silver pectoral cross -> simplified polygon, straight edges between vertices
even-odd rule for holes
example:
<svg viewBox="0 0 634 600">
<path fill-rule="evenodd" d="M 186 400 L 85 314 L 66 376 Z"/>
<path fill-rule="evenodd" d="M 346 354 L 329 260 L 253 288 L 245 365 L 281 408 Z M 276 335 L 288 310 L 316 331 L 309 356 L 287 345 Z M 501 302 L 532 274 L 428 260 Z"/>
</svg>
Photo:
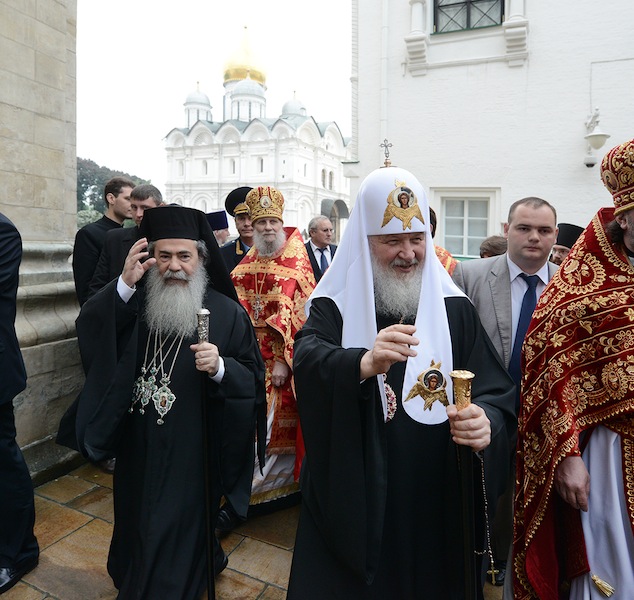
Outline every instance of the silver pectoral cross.
<svg viewBox="0 0 634 600">
<path fill-rule="evenodd" d="M 260 295 L 256 295 L 256 300 L 254 304 L 254 320 L 257 322 L 259 318 L 260 314 L 263 309 L 263 306 L 260 300 Z"/>
</svg>

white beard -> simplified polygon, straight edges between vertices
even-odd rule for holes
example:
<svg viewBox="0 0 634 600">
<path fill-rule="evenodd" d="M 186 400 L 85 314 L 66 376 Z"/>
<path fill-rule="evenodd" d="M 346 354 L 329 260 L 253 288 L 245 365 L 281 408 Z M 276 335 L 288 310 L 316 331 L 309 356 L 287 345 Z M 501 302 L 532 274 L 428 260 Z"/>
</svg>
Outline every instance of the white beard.
<svg viewBox="0 0 634 600">
<path fill-rule="evenodd" d="M 276 234 L 274 241 L 265 241 L 261 233 L 254 229 L 253 238 L 253 242 L 259 254 L 266 257 L 272 256 L 278 253 L 284 245 L 286 241 L 286 234 L 283 228 Z"/>
<path fill-rule="evenodd" d="M 184 271 L 172 272 L 168 270 L 161 276 L 156 266 L 151 267 L 147 275 L 146 287 L 145 316 L 149 331 L 157 331 L 168 337 L 173 335 L 189 337 L 193 335 L 197 326 L 197 312 L 201 309 L 208 281 L 208 275 L 204 266 L 201 262 L 192 276 L 187 276 Z M 189 281 L 187 285 L 169 284 L 165 281 L 171 278 Z"/>
<path fill-rule="evenodd" d="M 417 314 L 422 280 L 422 270 L 424 263 L 420 263 L 415 259 L 409 263 L 398 258 L 392 261 L 388 267 L 383 267 L 371 253 L 371 260 L 373 272 L 375 307 L 377 313 L 384 316 L 393 317 L 403 320 L 414 321 Z M 394 271 L 393 266 L 404 266 L 408 264 L 418 264 L 417 268 L 409 274 L 404 274 Z"/>
</svg>

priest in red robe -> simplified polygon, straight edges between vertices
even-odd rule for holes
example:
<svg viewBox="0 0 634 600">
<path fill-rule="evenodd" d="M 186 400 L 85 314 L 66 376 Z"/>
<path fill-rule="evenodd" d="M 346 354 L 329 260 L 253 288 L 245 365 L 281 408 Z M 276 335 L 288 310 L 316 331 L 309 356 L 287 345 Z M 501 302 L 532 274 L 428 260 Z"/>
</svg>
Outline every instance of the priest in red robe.
<svg viewBox="0 0 634 600">
<path fill-rule="evenodd" d="M 241 303 L 251 318 L 266 367 L 267 424 L 266 438 L 266 465 L 255 464 L 251 504 L 258 504 L 288 496 L 298 491 L 299 464 L 303 455 L 303 447 L 298 429 L 298 418 L 292 370 L 294 337 L 306 320 L 305 305 L 315 286 L 314 275 L 302 237 L 297 229 L 283 226 L 284 197 L 278 190 L 272 187 L 256 187 L 248 193 L 245 200 L 254 229 L 254 245 L 232 272 L 231 276 Z"/>
<path fill-rule="evenodd" d="M 614 199 L 614 208 L 601 208 L 540 297 L 525 340 L 521 411 L 519 419 L 514 547 L 514 597 L 519 600 L 538 598 L 542 600 L 632 597 L 634 580 L 634 260 L 634 139 L 611 150 L 603 159 L 600 175 Z"/>
</svg>

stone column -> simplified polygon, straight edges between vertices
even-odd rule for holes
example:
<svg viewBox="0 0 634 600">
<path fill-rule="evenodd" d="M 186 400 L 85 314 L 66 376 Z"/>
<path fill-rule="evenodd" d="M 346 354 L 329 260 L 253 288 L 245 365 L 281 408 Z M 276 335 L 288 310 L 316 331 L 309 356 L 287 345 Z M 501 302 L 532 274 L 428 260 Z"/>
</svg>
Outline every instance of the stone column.
<svg viewBox="0 0 634 600">
<path fill-rule="evenodd" d="M 27 389 L 14 400 L 18 438 L 35 481 L 42 480 L 55 474 L 61 464 L 77 456 L 54 443 L 60 417 L 83 385 L 83 374 L 79 360 L 74 323 L 78 311 L 69 259 L 76 229 L 76 63 L 75 59 L 77 1 L 73 0 L 39 0 L 35 2 L 0 1 L 0 145 L 4 150 L 0 165 L 0 211 L 10 218 L 21 233 L 24 251 L 20 274 L 16 327 L 28 374 Z"/>
</svg>

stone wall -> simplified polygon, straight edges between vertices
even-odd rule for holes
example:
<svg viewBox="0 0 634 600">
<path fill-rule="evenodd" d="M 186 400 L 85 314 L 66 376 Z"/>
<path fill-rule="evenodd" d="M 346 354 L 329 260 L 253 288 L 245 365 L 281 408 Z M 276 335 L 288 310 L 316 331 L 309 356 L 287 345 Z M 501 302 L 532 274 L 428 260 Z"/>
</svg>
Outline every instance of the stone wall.
<svg viewBox="0 0 634 600">
<path fill-rule="evenodd" d="M 55 444 L 54 439 L 61 415 L 79 391 L 83 381 L 73 322 L 78 312 L 69 258 L 76 228 L 76 84 L 76 0 L 0 0 L 0 146 L 3 150 L 0 165 L 0 211 L 13 221 L 22 235 L 24 252 L 20 273 L 16 327 L 28 373 L 27 389 L 14 400 L 18 440 L 23 449 L 35 481 L 47 478 L 59 471 L 61 465 L 76 459 L 75 454 Z"/>
</svg>

